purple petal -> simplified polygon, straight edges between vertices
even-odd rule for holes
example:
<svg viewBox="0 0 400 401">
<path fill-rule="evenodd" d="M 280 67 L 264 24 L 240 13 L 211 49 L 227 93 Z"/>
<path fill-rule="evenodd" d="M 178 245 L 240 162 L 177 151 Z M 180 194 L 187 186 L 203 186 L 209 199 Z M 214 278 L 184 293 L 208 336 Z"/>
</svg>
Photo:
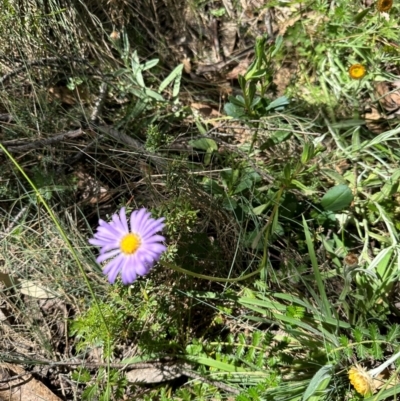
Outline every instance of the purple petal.
<svg viewBox="0 0 400 401">
<path fill-rule="evenodd" d="M 103 254 L 107 252 L 112 250 L 117 249 L 120 251 L 120 247 L 119 242 L 114 242 L 116 243 L 110 243 L 106 245 L 105 245 L 100 249 L 99 254 Z"/>
<path fill-rule="evenodd" d="M 113 284 L 114 283 L 117 276 L 121 269 L 121 265 L 123 261 L 123 256 L 119 255 L 119 256 L 108 263 L 103 270 L 104 275 L 108 275 L 108 279 L 111 284 Z"/>
<path fill-rule="evenodd" d="M 165 225 L 161 223 L 160 223 L 156 220 L 155 220 L 144 229 L 140 232 L 143 238 L 147 238 L 151 236 L 152 236 L 158 232 L 162 231 Z"/>
<path fill-rule="evenodd" d="M 110 224 L 111 226 L 121 234 L 126 234 L 130 231 L 126 229 L 121 221 L 121 220 L 118 214 L 114 214 L 112 217 L 112 221 Z"/>
<path fill-rule="evenodd" d="M 121 276 L 123 284 L 127 285 L 133 283 L 136 279 L 137 276 L 136 273 L 135 265 L 133 263 L 133 258 L 129 257 L 130 258 L 126 258 L 124 265 L 122 268 Z"/>
<path fill-rule="evenodd" d="M 121 234 L 122 233 L 113 226 L 109 225 L 106 227 L 99 227 L 97 231 L 96 235 L 103 235 L 108 237 L 109 236 L 120 236 Z"/>
<path fill-rule="evenodd" d="M 138 259 L 142 261 L 143 262 L 154 264 L 157 260 L 158 261 L 161 255 L 161 254 L 148 251 L 144 252 L 140 253 L 142 254 L 138 254 Z"/>
<path fill-rule="evenodd" d="M 144 221 L 146 221 L 150 215 L 150 214 L 145 208 L 141 208 L 133 218 L 131 215 L 131 232 L 136 232 L 140 233 L 141 231 L 141 227 Z"/>
<path fill-rule="evenodd" d="M 143 238 L 142 236 L 142 241 L 146 246 L 151 244 L 158 243 L 165 241 L 165 237 L 164 237 L 160 235 L 154 235 L 147 238 Z"/>
<path fill-rule="evenodd" d="M 88 241 L 91 245 L 98 246 L 102 247 L 103 246 L 107 245 L 109 242 L 109 240 L 104 240 L 93 238 L 94 239 L 89 239 Z"/>
<path fill-rule="evenodd" d="M 129 233 L 129 229 L 127 221 L 126 212 L 125 207 L 122 207 L 120 211 L 120 218 L 121 224 L 123 227 L 126 233 Z"/>
<path fill-rule="evenodd" d="M 155 244 L 150 244 L 148 247 L 144 245 L 143 248 L 144 251 L 149 253 L 153 253 L 160 254 L 164 252 L 167 249 L 165 245 L 157 243 L 153 243 Z"/>
<path fill-rule="evenodd" d="M 110 252 L 102 253 L 98 256 L 96 260 L 99 264 L 105 261 L 106 260 L 111 258 L 121 253 L 120 249 L 115 249 L 117 250 L 111 250 Z"/>
<path fill-rule="evenodd" d="M 143 276 L 147 274 L 148 274 L 151 269 L 152 265 L 147 264 L 138 261 L 136 267 L 136 271 L 138 275 Z"/>
</svg>

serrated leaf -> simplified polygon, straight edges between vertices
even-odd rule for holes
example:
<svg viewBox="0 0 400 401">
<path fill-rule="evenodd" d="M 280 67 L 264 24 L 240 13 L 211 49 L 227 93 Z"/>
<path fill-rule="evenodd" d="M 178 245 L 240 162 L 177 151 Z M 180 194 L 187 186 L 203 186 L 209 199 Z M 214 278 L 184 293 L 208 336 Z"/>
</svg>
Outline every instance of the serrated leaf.
<svg viewBox="0 0 400 401">
<path fill-rule="evenodd" d="M 325 210 L 334 212 L 342 210 L 350 206 L 350 205 L 353 200 L 353 195 L 351 189 L 346 185 L 338 185 L 328 190 L 321 200 L 321 205 Z"/>
</svg>

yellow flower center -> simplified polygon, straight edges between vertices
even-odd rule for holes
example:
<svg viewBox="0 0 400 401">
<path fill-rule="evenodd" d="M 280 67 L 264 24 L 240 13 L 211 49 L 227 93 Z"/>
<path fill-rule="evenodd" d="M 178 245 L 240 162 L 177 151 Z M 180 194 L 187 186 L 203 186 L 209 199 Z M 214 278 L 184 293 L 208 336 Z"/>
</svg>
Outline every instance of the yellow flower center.
<svg viewBox="0 0 400 401">
<path fill-rule="evenodd" d="M 120 248 L 123 253 L 129 255 L 134 254 L 140 246 L 141 244 L 141 238 L 137 234 L 129 233 L 123 237 L 120 244 Z"/>
<path fill-rule="evenodd" d="M 360 64 L 355 64 L 351 66 L 349 70 L 349 75 L 350 73 L 351 78 L 355 79 L 359 79 L 363 78 L 366 74 L 366 70 L 364 66 Z"/>
<path fill-rule="evenodd" d="M 359 366 L 355 366 L 350 369 L 348 373 L 350 383 L 351 383 L 358 393 L 364 396 L 368 396 L 372 394 L 375 390 L 373 380 L 365 370 Z"/>
</svg>

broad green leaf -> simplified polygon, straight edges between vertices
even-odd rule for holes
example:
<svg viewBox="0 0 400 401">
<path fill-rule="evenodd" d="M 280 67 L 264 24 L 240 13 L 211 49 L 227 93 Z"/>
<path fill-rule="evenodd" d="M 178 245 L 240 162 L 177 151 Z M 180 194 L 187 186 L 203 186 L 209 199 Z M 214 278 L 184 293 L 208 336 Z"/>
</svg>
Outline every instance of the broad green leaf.
<svg viewBox="0 0 400 401">
<path fill-rule="evenodd" d="M 228 101 L 229 99 L 229 102 L 236 106 L 241 107 L 241 108 L 245 107 L 245 102 L 243 97 L 239 95 L 235 97 L 233 96 L 229 96 Z"/>
<path fill-rule="evenodd" d="M 335 181 L 336 184 L 346 184 L 346 181 L 341 174 L 340 174 L 334 170 L 326 169 L 322 169 L 321 171 L 323 175 L 327 176 L 329 178 L 334 181 Z"/>
<path fill-rule="evenodd" d="M 301 157 L 301 163 L 304 164 L 305 164 L 313 158 L 315 153 L 315 148 L 313 143 L 312 142 L 309 142 L 305 143 L 303 151 Z"/>
<path fill-rule="evenodd" d="M 195 122 L 196 126 L 199 131 L 199 132 L 201 135 L 205 135 L 207 134 L 207 130 L 202 124 L 200 121 L 200 119 L 196 119 Z"/>
<path fill-rule="evenodd" d="M 219 185 L 216 181 L 205 177 L 203 180 L 202 184 L 204 185 L 205 191 L 206 189 L 209 193 L 219 195 L 223 195 L 226 193 L 225 192 L 224 188 Z"/>
<path fill-rule="evenodd" d="M 204 157 L 204 164 L 205 166 L 209 166 L 211 162 L 213 153 L 214 152 L 210 147 L 209 150 L 208 148 Z"/>
<path fill-rule="evenodd" d="M 181 64 L 181 66 L 176 67 L 172 72 L 171 74 L 174 73 L 176 74 L 176 78 L 175 78 L 173 86 L 172 95 L 173 99 L 175 99 L 174 102 L 176 105 L 179 101 L 178 97 L 180 90 L 181 80 L 182 76 L 183 64 Z M 176 72 L 174 71 L 177 70 Z"/>
<path fill-rule="evenodd" d="M 338 185 L 328 190 L 321 200 L 321 206 L 326 210 L 334 212 L 342 210 L 350 206 L 350 205 L 353 200 L 353 195 L 351 189 L 346 185 Z"/>
<path fill-rule="evenodd" d="M 283 142 L 287 140 L 293 135 L 291 131 L 276 131 L 263 143 L 261 144 L 260 149 L 260 150 L 264 150 L 269 149 L 277 145 L 278 144 Z"/>
<path fill-rule="evenodd" d="M 258 206 L 254 208 L 253 209 L 253 213 L 258 216 L 259 215 L 261 215 L 264 211 L 267 208 L 268 204 L 264 204 L 259 206 Z"/>
<path fill-rule="evenodd" d="M 227 115 L 234 118 L 240 119 L 241 117 L 245 116 L 245 112 L 243 107 L 241 107 L 237 106 L 232 103 L 226 103 L 224 106 L 224 110 Z"/>
<path fill-rule="evenodd" d="M 141 88 L 146 88 L 143 76 L 141 70 L 139 68 L 135 71 L 134 72 L 134 76 L 137 83 Z"/>
<path fill-rule="evenodd" d="M 387 199 L 399 190 L 400 170 L 400 169 L 395 169 L 392 173 L 391 177 L 386 181 L 380 191 L 372 195 L 371 198 L 372 200 L 377 202 L 381 202 L 386 199 Z"/>
<path fill-rule="evenodd" d="M 227 210 L 233 211 L 234 210 L 238 207 L 238 204 L 236 200 L 230 197 L 225 197 L 223 200 L 223 207 Z"/>
<path fill-rule="evenodd" d="M 361 22 L 363 19 L 371 10 L 368 6 L 367 8 L 360 12 L 353 18 L 355 23 L 357 24 Z M 362 122 L 365 124 L 365 121 Z"/>
<path fill-rule="evenodd" d="M 295 179 L 291 179 L 291 184 L 295 186 L 301 190 L 305 195 L 309 196 L 315 194 L 317 191 L 306 186 L 302 183 L 299 181 Z"/>
<path fill-rule="evenodd" d="M 269 110 L 281 108 L 289 104 L 289 99 L 285 96 L 281 96 L 273 101 L 267 106 L 265 110 L 267 111 Z"/>
<path fill-rule="evenodd" d="M 142 66 L 142 70 L 144 71 L 152 68 L 158 64 L 159 60 L 160 59 L 151 59 L 153 60 L 146 61 Z"/>
<path fill-rule="evenodd" d="M 242 177 L 237 185 L 234 190 L 234 194 L 238 194 L 242 192 L 247 189 L 249 189 L 254 185 L 254 181 L 249 177 L 245 177 L 247 176 L 243 177 Z"/>
<path fill-rule="evenodd" d="M 144 88 L 144 91 L 147 96 L 152 98 L 156 100 L 157 101 L 164 102 L 165 100 L 160 94 L 154 91 L 147 88 Z"/>
<path fill-rule="evenodd" d="M 331 379 L 333 366 L 331 365 L 326 365 L 319 369 L 313 377 L 310 382 L 306 390 L 303 395 L 302 401 L 316 401 L 320 399 L 325 399 L 317 394 L 316 393 L 325 391 Z"/>
<path fill-rule="evenodd" d="M 377 272 L 378 277 L 382 280 L 387 274 L 387 269 L 393 253 L 393 247 L 389 247 L 382 250 L 381 250 L 368 267 L 368 270 Z"/>
<path fill-rule="evenodd" d="M 173 81 L 176 79 L 178 79 L 180 83 L 180 81 L 181 77 L 183 68 L 183 64 L 180 64 L 163 80 L 159 87 L 159 91 L 160 93 L 165 90 L 168 85 Z"/>
<path fill-rule="evenodd" d="M 189 143 L 192 147 L 206 151 L 214 151 L 218 150 L 218 146 L 216 142 L 212 139 L 206 138 L 200 138 L 202 139 L 193 140 L 189 141 Z"/>
</svg>

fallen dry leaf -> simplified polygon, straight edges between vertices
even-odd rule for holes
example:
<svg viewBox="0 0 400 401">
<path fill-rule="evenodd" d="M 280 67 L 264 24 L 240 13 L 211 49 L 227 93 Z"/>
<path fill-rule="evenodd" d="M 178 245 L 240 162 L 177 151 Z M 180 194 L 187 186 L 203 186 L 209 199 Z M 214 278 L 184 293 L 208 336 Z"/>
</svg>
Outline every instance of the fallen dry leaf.
<svg viewBox="0 0 400 401">
<path fill-rule="evenodd" d="M 200 103 L 191 103 L 190 108 L 191 106 L 192 111 L 195 111 L 199 113 L 202 117 L 207 118 L 217 118 L 223 116 L 219 112 L 210 106 L 206 104 Z"/>
<path fill-rule="evenodd" d="M 375 83 L 375 96 L 382 107 L 386 112 L 391 113 L 400 114 L 400 81 L 398 80 L 393 82 L 379 82 Z"/>
<path fill-rule="evenodd" d="M 379 134 L 385 131 L 386 127 L 385 126 L 386 124 L 383 117 L 375 107 L 371 106 L 369 110 L 365 112 L 364 117 L 366 121 L 366 125 L 368 129 L 372 132 L 376 134 Z"/>
<path fill-rule="evenodd" d="M 104 185 L 97 179 L 85 171 L 84 170 L 84 166 L 79 165 L 74 173 L 77 178 L 77 187 L 81 192 L 82 200 L 91 204 L 103 203 L 107 201 L 111 198 L 111 194 L 108 187 Z"/>
<path fill-rule="evenodd" d="M 232 53 L 235 47 L 237 34 L 238 29 L 237 22 L 233 21 L 221 21 L 219 31 L 221 38 L 221 46 L 225 57 L 229 57 Z"/>
<path fill-rule="evenodd" d="M 61 399 L 54 394 L 42 383 L 34 378 L 31 374 L 26 372 L 23 368 L 17 365 L 5 363 L 1 363 L 0 366 L 0 400 L 5 401 L 61 401 Z M 14 379 L 12 378 L 16 376 L 22 376 Z"/>
<path fill-rule="evenodd" d="M 147 368 L 137 369 L 132 370 L 126 373 L 126 379 L 131 383 L 159 383 L 165 381 L 172 380 L 178 378 L 182 375 L 180 367 L 177 365 L 170 365 L 166 364 L 162 366 L 156 366 Z"/>
<path fill-rule="evenodd" d="M 238 65 L 231 70 L 226 76 L 226 79 L 231 80 L 237 80 L 239 75 L 245 75 L 246 72 L 250 64 L 251 60 L 247 58 L 242 60 L 241 60 Z"/>
<path fill-rule="evenodd" d="M 58 99 L 61 103 L 69 105 L 74 105 L 78 103 L 88 103 L 90 96 L 88 89 L 81 85 L 75 88 L 75 90 L 71 90 L 64 86 L 55 86 L 48 89 L 49 96 L 51 100 Z"/>
</svg>

